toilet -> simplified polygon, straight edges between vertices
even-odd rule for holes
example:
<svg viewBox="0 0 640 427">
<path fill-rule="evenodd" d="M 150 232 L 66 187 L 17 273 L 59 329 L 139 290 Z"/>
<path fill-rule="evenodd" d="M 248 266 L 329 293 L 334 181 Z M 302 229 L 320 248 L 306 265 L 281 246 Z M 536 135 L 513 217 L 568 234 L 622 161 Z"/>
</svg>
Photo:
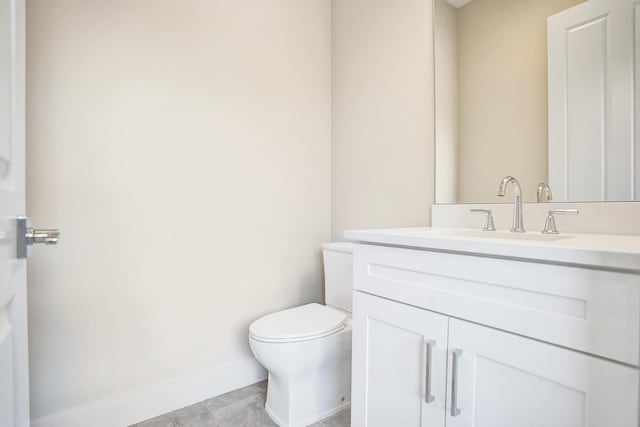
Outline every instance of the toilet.
<svg viewBox="0 0 640 427">
<path fill-rule="evenodd" d="M 343 242 L 322 244 L 324 264 L 326 305 L 312 303 L 268 314 L 254 321 L 249 327 L 249 342 L 255 357 L 269 372 L 265 410 L 280 427 L 300 427 L 308 425 L 330 416 L 350 406 L 351 378 L 351 335 L 352 285 L 352 244 Z"/>
</svg>

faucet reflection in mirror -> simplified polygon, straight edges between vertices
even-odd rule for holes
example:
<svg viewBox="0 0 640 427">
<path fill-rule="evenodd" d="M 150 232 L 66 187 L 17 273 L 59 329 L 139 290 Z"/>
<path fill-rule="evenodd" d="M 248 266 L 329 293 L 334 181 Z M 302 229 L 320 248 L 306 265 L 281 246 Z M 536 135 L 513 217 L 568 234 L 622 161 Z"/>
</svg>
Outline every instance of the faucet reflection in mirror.
<svg viewBox="0 0 640 427">
<path fill-rule="evenodd" d="M 551 189 L 549 185 L 544 182 L 542 182 L 538 185 L 536 195 L 536 200 L 538 203 L 552 201 L 553 197 Z"/>
</svg>

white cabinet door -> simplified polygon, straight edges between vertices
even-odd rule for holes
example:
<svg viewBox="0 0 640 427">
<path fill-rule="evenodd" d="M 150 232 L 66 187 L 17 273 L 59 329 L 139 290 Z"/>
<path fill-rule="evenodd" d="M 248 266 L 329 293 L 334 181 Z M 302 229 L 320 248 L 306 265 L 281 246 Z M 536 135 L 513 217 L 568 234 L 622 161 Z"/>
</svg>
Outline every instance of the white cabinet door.
<svg viewBox="0 0 640 427">
<path fill-rule="evenodd" d="M 448 318 L 431 312 L 359 292 L 354 292 L 353 351 L 352 427 L 385 427 L 393 426 L 412 427 L 444 427 L 445 421 L 447 332 Z"/>
<path fill-rule="evenodd" d="M 549 427 L 637 427 L 638 370 L 630 367 L 548 344 L 455 319 L 449 319 L 449 354 L 446 421 L 447 427 L 538 427 L 542 426 Z M 453 416 L 453 409 L 458 409 L 459 413 Z"/>
</svg>

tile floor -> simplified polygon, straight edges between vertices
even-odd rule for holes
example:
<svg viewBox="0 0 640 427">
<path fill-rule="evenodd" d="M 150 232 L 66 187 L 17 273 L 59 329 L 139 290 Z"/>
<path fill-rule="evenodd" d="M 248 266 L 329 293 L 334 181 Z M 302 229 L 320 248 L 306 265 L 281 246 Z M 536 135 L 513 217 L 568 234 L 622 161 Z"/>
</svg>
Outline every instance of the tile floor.
<svg viewBox="0 0 640 427">
<path fill-rule="evenodd" d="M 267 382 L 263 381 L 210 399 L 157 417 L 134 425 L 129 427 L 277 427 L 264 410 Z M 333 416 L 312 425 L 314 427 L 350 427 L 350 410 L 345 410 Z"/>
</svg>

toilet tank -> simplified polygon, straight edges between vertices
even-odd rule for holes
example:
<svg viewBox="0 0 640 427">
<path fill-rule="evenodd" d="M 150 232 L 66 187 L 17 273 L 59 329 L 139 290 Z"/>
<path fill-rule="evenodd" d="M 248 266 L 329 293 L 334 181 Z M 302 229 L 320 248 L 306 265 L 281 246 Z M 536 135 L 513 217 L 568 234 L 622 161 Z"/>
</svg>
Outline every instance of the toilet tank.
<svg viewBox="0 0 640 427">
<path fill-rule="evenodd" d="M 352 313 L 353 268 L 353 244 L 345 242 L 331 242 L 322 245 L 323 251 L 325 286 L 325 301 L 326 305 L 335 307 Z"/>
</svg>

